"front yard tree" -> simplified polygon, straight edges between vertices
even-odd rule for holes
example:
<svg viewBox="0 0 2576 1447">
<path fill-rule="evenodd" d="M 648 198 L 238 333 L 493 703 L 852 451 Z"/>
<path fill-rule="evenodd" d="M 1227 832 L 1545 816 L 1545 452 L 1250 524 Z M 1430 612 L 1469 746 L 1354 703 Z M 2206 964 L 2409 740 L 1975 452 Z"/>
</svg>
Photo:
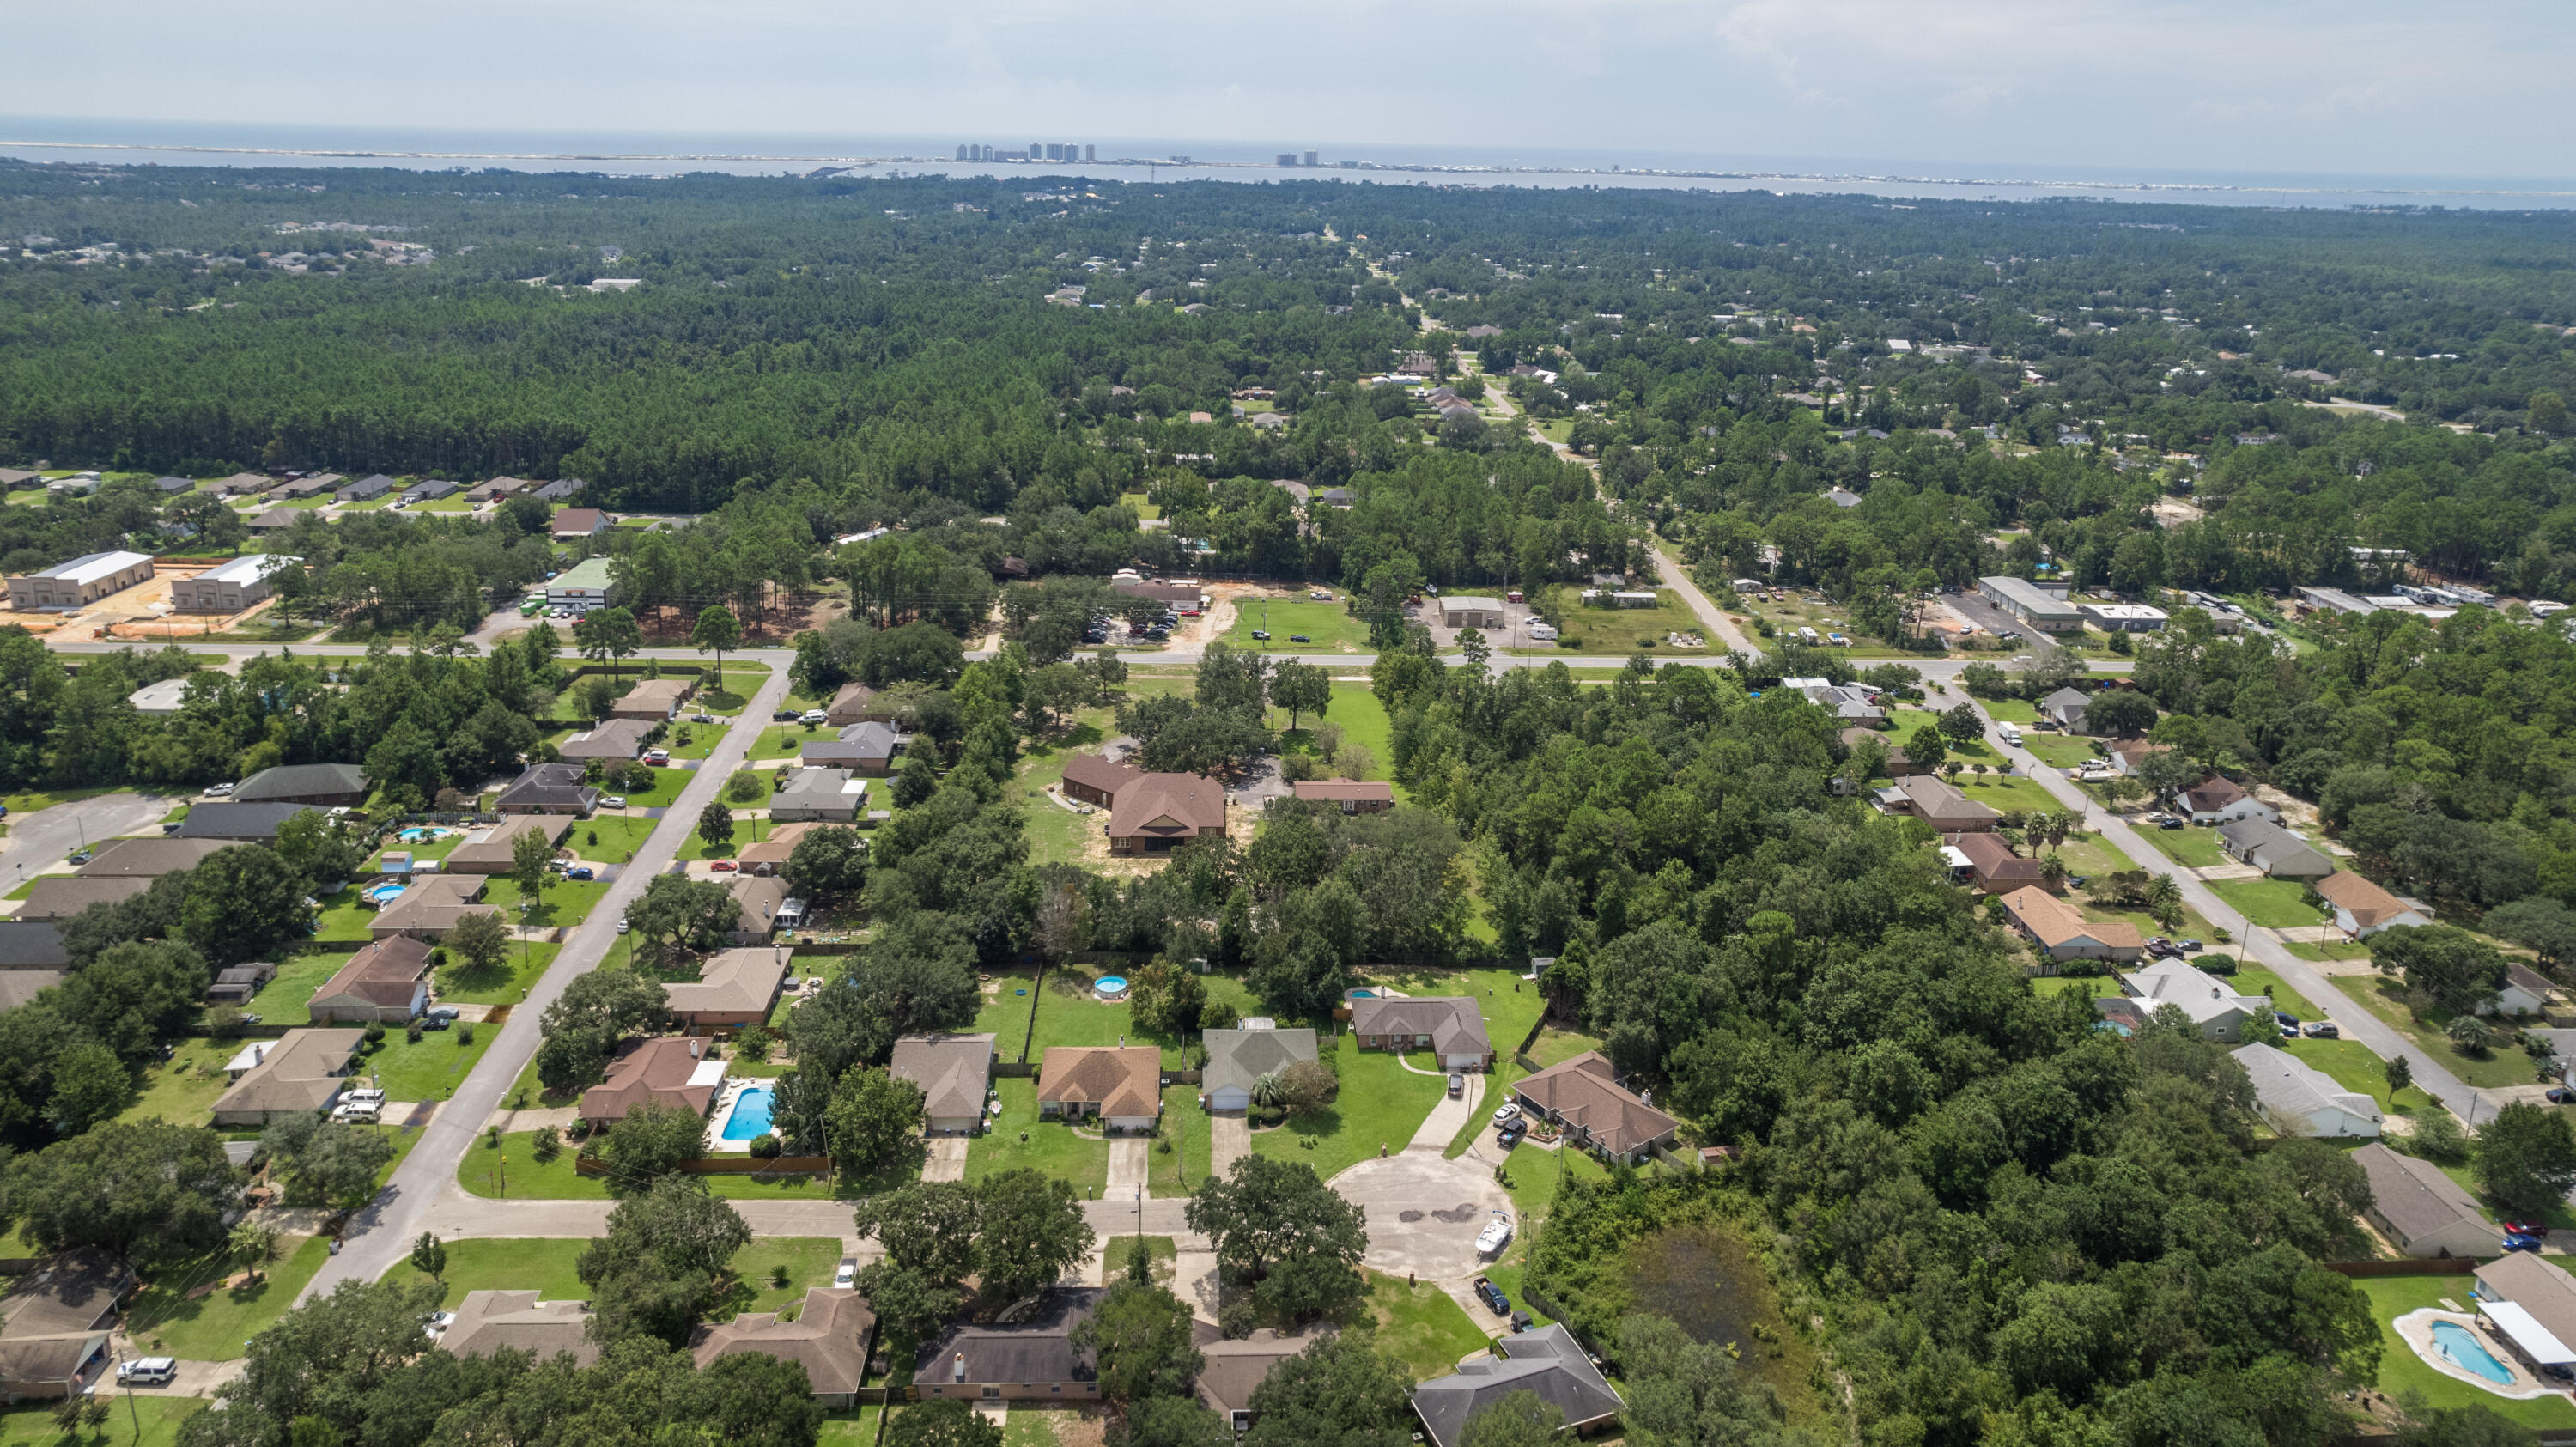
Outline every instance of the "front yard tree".
<svg viewBox="0 0 2576 1447">
<path fill-rule="evenodd" d="M 873 1235 L 886 1250 L 883 1258 L 860 1271 L 857 1284 L 900 1349 L 895 1355 L 898 1361 L 956 1315 L 964 1300 L 963 1280 L 977 1268 L 976 1231 L 981 1206 L 973 1189 L 961 1182 L 917 1182 L 860 1204 L 855 1213 L 855 1229 L 861 1237 Z"/>
<path fill-rule="evenodd" d="M 629 909 L 628 918 L 645 943 L 694 948 L 711 947 L 739 922 L 740 908 L 725 885 L 711 880 L 697 880 L 678 875 L 659 875 L 650 880 L 644 895 Z"/>
<path fill-rule="evenodd" d="M 611 1194 L 622 1196 L 648 1191 L 663 1178 L 674 1176 L 684 1164 L 703 1155 L 704 1118 L 682 1107 L 653 1101 L 637 1102 L 608 1132 L 601 1153 L 614 1169 L 606 1179 Z"/>
<path fill-rule="evenodd" d="M 1206 1359 L 1195 1344 L 1191 1309 L 1167 1289 L 1124 1278 L 1111 1286 L 1094 1312 L 1075 1327 L 1071 1337 L 1074 1350 L 1095 1356 L 1099 1395 L 1125 1414 L 1145 1398 L 1185 1396 Z"/>
<path fill-rule="evenodd" d="M 443 935 L 441 942 L 458 968 L 458 976 L 471 977 L 498 968 L 507 957 L 508 929 L 497 914 L 467 914 Z"/>
<path fill-rule="evenodd" d="M 1962 748 L 1981 739 L 1984 731 L 1984 720 L 1972 703 L 1963 701 L 1938 715 L 1938 730 L 1946 739 Z"/>
<path fill-rule="evenodd" d="M 542 830 L 528 828 L 513 836 L 510 875 L 519 890 L 522 901 L 535 902 L 545 881 L 549 864 L 554 860 L 555 849 Z"/>
<path fill-rule="evenodd" d="M 448 1260 L 448 1253 L 443 1243 L 434 1233 L 424 1232 L 415 1242 L 409 1255 L 409 1264 L 421 1273 L 443 1282 Z"/>
<path fill-rule="evenodd" d="M 1220 1267 L 1281 1317 L 1289 1319 L 1340 1313 L 1358 1300 L 1363 1285 L 1356 1270 L 1368 1240 L 1361 1209 L 1328 1188 L 1308 1165 L 1248 1155 L 1238 1160 L 1227 1177 L 1210 1177 L 1193 1194 L 1184 1211 L 1189 1228 L 1213 1239 Z"/>
<path fill-rule="evenodd" d="M 720 800 L 711 800 L 702 811 L 696 826 L 696 833 L 711 850 L 729 848 L 735 835 L 735 821 L 729 808 Z"/>
<path fill-rule="evenodd" d="M 2421 991 L 2443 1008 L 2466 1014 L 2497 994 L 2505 982 L 2509 964 L 2499 952 L 2469 932 L 2448 924 L 2388 928 L 2371 937 L 2370 948 L 2375 967 L 2384 973 L 2398 973 L 2410 990 Z"/>
<path fill-rule="evenodd" d="M 574 623 L 575 644 L 582 655 L 595 663 L 610 662 L 613 677 L 619 677 L 623 658 L 638 652 L 645 645 L 641 630 L 629 609 L 612 607 L 590 611 Z"/>
<path fill-rule="evenodd" d="M 1004 1447 L 1002 1429 L 982 1417 L 964 1400 L 941 1398 L 913 1404 L 891 1418 L 885 1439 L 886 1447 Z M 1201 1444 L 1210 1439 L 1203 1437 L 1195 1440 Z"/>
<path fill-rule="evenodd" d="M 799 838 L 781 872 L 799 895 L 818 900 L 834 900 L 856 895 L 865 882 L 867 865 L 866 847 L 857 830 L 848 826 L 827 824 L 812 829 Z"/>
<path fill-rule="evenodd" d="M 181 913 L 181 934 L 219 969 L 252 960 L 276 959 L 282 946 L 305 937 L 315 917 L 305 876 L 276 852 L 260 845 L 242 845 L 216 850 L 191 871 L 187 898 Z"/>
<path fill-rule="evenodd" d="M 152 1121 L 110 1122 L 10 1162 L 4 1195 L 24 1236 L 49 1253 L 93 1246 L 124 1260 L 173 1260 L 211 1250 L 226 1240 L 225 1216 L 240 1203 L 240 1178 L 224 1154 L 222 1138 L 212 1130 Z"/>
<path fill-rule="evenodd" d="M 895 1158 L 920 1127 L 924 1096 L 918 1086 L 880 1070 L 857 1067 L 843 1076 L 825 1113 L 825 1137 L 836 1169 L 846 1176 L 865 1176 Z"/>
<path fill-rule="evenodd" d="M 1330 675 L 1321 666 L 1292 660 L 1284 660 L 1275 666 L 1269 692 L 1271 706 L 1287 709 L 1291 713 L 1291 730 L 1298 728 L 1303 713 L 1314 713 L 1320 718 L 1327 712 L 1331 699 Z"/>
<path fill-rule="evenodd" d="M 548 1091 L 562 1091 L 596 1083 L 615 1045 L 627 1036 L 659 1025 L 667 1018 L 667 994 L 661 984 L 627 968 L 601 968 L 576 976 L 539 1019 L 543 1038 L 536 1060 L 540 1081 Z"/>
<path fill-rule="evenodd" d="M 2475 1144 L 2475 1171 L 2481 1187 L 2508 1210 L 2535 1216 L 2559 1204 L 2576 1184 L 2576 1131 L 2563 1114 L 2524 1101 L 2505 1106 L 2481 1128 Z"/>
<path fill-rule="evenodd" d="M 711 1194 L 701 1181 L 667 1175 L 620 1202 L 610 1213 L 606 1234 L 593 1240 L 576 1262 L 576 1276 L 593 1289 L 596 1334 L 609 1343 L 635 1336 L 654 1337 L 673 1347 L 684 1345 L 699 1318 L 722 1298 L 731 1283 L 730 1261 L 752 1240 L 751 1229 L 730 1203 Z"/>
<path fill-rule="evenodd" d="M 1919 725 L 1904 739 L 1903 752 L 1915 771 L 1927 773 L 1938 770 L 1948 757 L 1948 748 L 1939 728 L 1931 721 Z"/>
<path fill-rule="evenodd" d="M 698 652 L 713 652 L 715 659 L 715 691 L 723 690 L 722 666 L 724 654 L 739 648 L 744 634 L 739 621 L 731 609 L 718 605 L 702 609 L 695 620 L 691 635 L 691 644 Z"/>
<path fill-rule="evenodd" d="M 1059 1279 L 1086 1257 L 1096 1236 L 1084 1218 L 1079 1197 L 1070 1183 L 1024 1168 L 1000 1172 L 988 1177 L 975 1188 L 981 1222 L 977 1250 L 982 1296 L 996 1305 L 1019 1299 Z"/>
<path fill-rule="evenodd" d="M 53 1091 L 45 1107 L 45 1117 L 58 1136 L 76 1136 L 96 1124 L 113 1118 L 127 1108 L 134 1096 L 134 1078 L 126 1063 L 110 1048 L 94 1040 L 80 1039 L 66 1047 L 51 1063 Z"/>
<path fill-rule="evenodd" d="M 1372 1332 L 1343 1332 L 1318 1335 L 1297 1355 L 1277 1363 L 1251 1396 L 1254 1424 L 1240 1441 L 1241 1447 L 1406 1447 L 1411 1374 L 1378 1349 L 1378 1335 Z"/>
<path fill-rule="evenodd" d="M 324 1205 L 344 1210 L 354 1209 L 376 1195 L 378 1176 L 399 1154 L 391 1135 L 378 1127 L 331 1121 L 321 1125 L 295 1154 L 282 1165 L 291 1198 L 303 1203 Z"/>
</svg>

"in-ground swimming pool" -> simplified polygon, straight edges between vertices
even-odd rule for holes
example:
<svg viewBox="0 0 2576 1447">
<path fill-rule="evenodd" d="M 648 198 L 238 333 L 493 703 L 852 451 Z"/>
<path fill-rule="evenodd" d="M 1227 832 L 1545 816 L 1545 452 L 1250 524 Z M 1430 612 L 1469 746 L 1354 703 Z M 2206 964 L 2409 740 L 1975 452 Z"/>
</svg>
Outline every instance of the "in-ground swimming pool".
<svg viewBox="0 0 2576 1447">
<path fill-rule="evenodd" d="M 1357 988 L 1347 992 L 1347 998 L 1354 999 L 1368 999 L 1377 997 L 1375 990 L 1364 988 Z"/>
<path fill-rule="evenodd" d="M 2435 1321 L 2430 1330 L 2436 1350 L 2452 1364 L 2499 1385 L 2509 1384 L 2514 1380 L 2512 1371 L 2488 1350 L 2474 1332 L 2455 1322 Z"/>
<path fill-rule="evenodd" d="M 1125 993 L 1129 984 L 1124 976 L 1106 975 L 1098 978 L 1095 982 L 1095 992 L 1103 998 L 1114 998 Z"/>
<path fill-rule="evenodd" d="M 720 1135 L 726 1141 L 748 1141 L 771 1132 L 773 1088 L 766 1084 L 747 1087 L 737 1094 Z"/>
</svg>

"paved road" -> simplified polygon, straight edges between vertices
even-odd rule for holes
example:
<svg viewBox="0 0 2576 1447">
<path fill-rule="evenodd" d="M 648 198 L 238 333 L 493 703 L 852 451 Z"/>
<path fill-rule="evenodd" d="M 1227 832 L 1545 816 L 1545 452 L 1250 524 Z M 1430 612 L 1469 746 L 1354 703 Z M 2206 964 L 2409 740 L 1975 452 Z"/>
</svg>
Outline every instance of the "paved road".
<svg viewBox="0 0 2576 1447">
<path fill-rule="evenodd" d="M 1665 585 L 1673 589 L 1700 619 L 1708 635 L 1717 641 L 1712 646 L 1722 653 L 1727 650 L 1739 651 L 1748 659 L 1758 657 L 1763 650 L 1744 636 L 1724 611 L 1716 606 L 1696 585 L 1685 568 L 1672 555 L 1660 539 L 1650 539 L 1651 546 Z M 1723 657 L 1712 661 L 1723 663 Z"/>
<path fill-rule="evenodd" d="M 43 869 L 56 865 L 85 844 L 93 846 L 106 839 L 149 829 L 180 802 L 181 795 L 159 796 L 122 791 L 9 816 L 7 838 L 0 841 L 0 885 L 11 890 Z"/>
<path fill-rule="evenodd" d="M 2186 904 L 2243 942 L 2246 954 L 2278 975 L 2292 989 L 2331 1015 L 2345 1038 L 2358 1040 L 2382 1058 L 2403 1057 L 2408 1061 L 2415 1082 L 2471 1125 L 2493 1116 L 2499 1104 L 2461 1080 L 2383 1021 L 2344 994 L 2332 979 L 2289 951 L 2275 930 L 2255 927 L 2188 870 L 2172 869 Z M 2105 809 L 2060 772 L 1994 734 L 1990 719 L 1987 742 L 2066 806 L 2087 815 L 2106 838 L 2142 867 L 2155 868 L 2165 856 L 2125 820 Z"/>
<path fill-rule="evenodd" d="M 524 1229 L 537 1202 L 483 1200 L 460 1192 L 453 1181 L 460 1161 L 479 1142 L 481 1126 L 531 1061 L 540 1041 L 539 1017 L 575 976 L 597 966 L 616 940 L 616 923 L 655 875 L 666 870 L 699 811 L 714 798 L 771 712 L 781 706 L 789 687 L 786 669 L 775 667 L 733 728 L 685 786 L 677 802 L 570 939 L 476 1067 L 440 1110 L 380 1196 L 353 1220 L 343 1248 L 306 1287 L 304 1298 L 327 1293 L 342 1279 L 373 1280 L 402 1258 L 433 1215 L 464 1235 L 589 1235 L 595 1230 L 563 1231 Z M 479 1220 L 487 1229 L 466 1229 Z M 847 1234 L 842 1230 L 802 1234 Z"/>
</svg>

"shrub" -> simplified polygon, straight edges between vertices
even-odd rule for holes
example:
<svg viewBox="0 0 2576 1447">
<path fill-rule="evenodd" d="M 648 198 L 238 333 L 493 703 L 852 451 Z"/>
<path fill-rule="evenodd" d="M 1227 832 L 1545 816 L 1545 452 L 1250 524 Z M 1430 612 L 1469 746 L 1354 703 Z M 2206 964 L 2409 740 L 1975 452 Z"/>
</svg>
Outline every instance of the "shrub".
<svg viewBox="0 0 2576 1447">
<path fill-rule="evenodd" d="M 384 1025 L 380 1022 L 370 1022 L 364 1027 L 363 1038 L 365 1044 L 371 1047 L 380 1045 L 385 1038 L 386 1032 Z"/>
<path fill-rule="evenodd" d="M 792 1278 L 789 1267 L 783 1263 L 773 1264 L 770 1273 L 772 1287 L 783 1289 L 790 1285 Z"/>
<path fill-rule="evenodd" d="M 741 1059 L 757 1062 L 766 1060 L 773 1046 L 775 1038 L 765 1025 L 755 1024 L 742 1031 L 735 1041 L 737 1054 Z"/>
<path fill-rule="evenodd" d="M 585 1141 L 593 1132 L 592 1122 L 587 1119 L 576 1117 L 567 1128 L 571 1137 L 576 1142 Z"/>
<path fill-rule="evenodd" d="M 228 1039 L 238 1035 L 244 1027 L 242 1010 L 230 1005 L 217 1005 L 208 1010 L 204 1017 L 207 1032 L 213 1038 Z"/>
<path fill-rule="evenodd" d="M 1254 1305 L 1249 1300 L 1236 1300 L 1220 1308 L 1219 1323 L 1221 1334 L 1227 1339 L 1240 1340 L 1248 1337 L 1258 1324 L 1258 1316 Z"/>
<path fill-rule="evenodd" d="M 471 1046 L 475 1038 L 475 1030 L 473 1022 L 459 1022 L 454 1028 L 457 1044 L 461 1047 Z"/>
<path fill-rule="evenodd" d="M 764 1133 L 753 1140 L 749 1151 L 753 1157 L 766 1160 L 778 1158 L 782 1153 L 781 1143 L 774 1134 Z"/>
<path fill-rule="evenodd" d="M 532 1144 L 533 1155 L 540 1164 L 551 1163 L 561 1152 L 561 1137 L 554 1127 L 546 1127 L 536 1131 Z"/>
<path fill-rule="evenodd" d="M 423 1039 L 425 1032 L 422 1022 L 416 1018 L 407 1023 L 405 1033 L 407 1043 L 416 1044 Z"/>
</svg>

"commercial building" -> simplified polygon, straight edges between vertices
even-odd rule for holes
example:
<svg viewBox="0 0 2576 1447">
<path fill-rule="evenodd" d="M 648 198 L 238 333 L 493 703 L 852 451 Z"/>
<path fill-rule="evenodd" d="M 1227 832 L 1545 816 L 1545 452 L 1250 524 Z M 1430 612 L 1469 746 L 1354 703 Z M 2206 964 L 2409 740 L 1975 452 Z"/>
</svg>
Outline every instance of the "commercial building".
<svg viewBox="0 0 2576 1447">
<path fill-rule="evenodd" d="M 1439 601 L 1443 626 L 1451 628 L 1501 629 L 1506 626 L 1505 604 L 1498 598 L 1474 595 L 1443 596 Z"/>
<path fill-rule="evenodd" d="M 584 613 L 608 606 L 612 584 L 610 558 L 595 557 L 585 560 L 545 582 L 545 597 L 548 608 Z"/>
<path fill-rule="evenodd" d="M 2163 610 L 2145 605 L 2084 603 L 2078 606 L 2082 614 L 2101 630 L 2115 632 L 2149 632 L 2161 630 L 2168 625 L 2169 617 Z"/>
<path fill-rule="evenodd" d="M 217 568 L 172 582 L 171 596 L 175 612 L 225 615 L 241 611 L 266 599 L 272 592 L 271 575 L 286 568 L 302 566 L 298 559 L 282 555 L 254 554 L 240 557 Z"/>
<path fill-rule="evenodd" d="M 154 575 L 154 560 L 150 555 L 128 551 L 107 551 L 84 555 L 32 574 L 7 579 L 13 610 L 79 609 L 120 591 L 150 580 Z"/>
<path fill-rule="evenodd" d="M 1990 601 L 2033 629 L 2051 633 L 2075 632 L 2083 628 L 2084 614 L 2067 600 L 2062 592 L 2052 592 L 2027 580 L 2003 576 L 1986 576 L 1979 579 L 1979 592 Z"/>
</svg>

